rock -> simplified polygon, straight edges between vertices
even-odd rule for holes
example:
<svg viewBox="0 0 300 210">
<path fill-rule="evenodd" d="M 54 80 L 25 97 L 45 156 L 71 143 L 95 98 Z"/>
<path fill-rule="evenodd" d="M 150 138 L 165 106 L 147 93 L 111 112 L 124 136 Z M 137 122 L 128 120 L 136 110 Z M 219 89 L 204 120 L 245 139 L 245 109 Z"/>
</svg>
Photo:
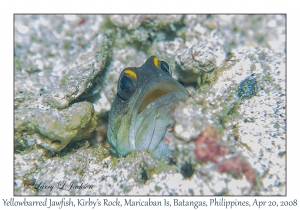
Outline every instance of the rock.
<svg viewBox="0 0 300 210">
<path fill-rule="evenodd" d="M 51 108 L 47 110 L 36 109 L 32 108 L 16 110 L 15 115 L 15 142 L 23 145 L 26 143 L 22 142 L 27 139 L 29 135 L 34 135 L 37 140 L 36 143 L 48 150 L 56 152 L 62 150 L 66 145 L 72 141 L 79 140 L 90 137 L 96 127 L 98 119 L 94 112 L 93 106 L 88 102 L 80 102 L 74 104 L 67 108 L 62 110 L 59 110 Z"/>
<path fill-rule="evenodd" d="M 286 70 L 285 27 L 286 17 L 282 15 L 85 15 L 34 15 L 15 15 L 15 85 L 14 96 L 15 118 L 15 152 L 14 191 L 16 195 L 274 195 L 286 195 Z M 175 78 L 185 85 L 192 97 L 180 103 L 173 111 L 174 126 L 169 128 L 165 140 L 172 153 L 168 164 L 156 159 L 146 152 L 133 152 L 124 157 L 114 157 L 109 152 L 109 146 L 106 140 L 107 117 L 113 99 L 116 93 L 116 86 L 120 73 L 125 67 L 140 66 L 152 54 L 168 62 Z M 66 182 L 66 187 L 70 187 L 71 183 L 93 185 L 92 188 L 64 190 L 55 187 L 52 191 L 31 187 L 36 182 L 56 185 L 60 182 Z M 70 140 L 69 146 L 62 149 L 56 139 L 65 144 Z M 97 125 L 95 135 L 89 137 Z"/>
</svg>

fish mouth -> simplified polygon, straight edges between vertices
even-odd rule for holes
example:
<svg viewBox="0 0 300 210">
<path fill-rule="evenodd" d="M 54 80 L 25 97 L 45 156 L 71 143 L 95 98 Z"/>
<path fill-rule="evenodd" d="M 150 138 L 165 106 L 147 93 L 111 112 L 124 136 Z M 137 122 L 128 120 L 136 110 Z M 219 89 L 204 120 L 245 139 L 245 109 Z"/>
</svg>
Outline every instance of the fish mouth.
<svg viewBox="0 0 300 210">
<path fill-rule="evenodd" d="M 165 81 L 153 85 L 144 93 L 140 103 L 139 102 L 138 110 L 137 114 L 140 114 L 144 109 L 148 105 L 154 101 L 165 95 L 170 94 L 175 92 L 179 92 L 189 95 L 185 88 L 176 81 Z"/>
</svg>

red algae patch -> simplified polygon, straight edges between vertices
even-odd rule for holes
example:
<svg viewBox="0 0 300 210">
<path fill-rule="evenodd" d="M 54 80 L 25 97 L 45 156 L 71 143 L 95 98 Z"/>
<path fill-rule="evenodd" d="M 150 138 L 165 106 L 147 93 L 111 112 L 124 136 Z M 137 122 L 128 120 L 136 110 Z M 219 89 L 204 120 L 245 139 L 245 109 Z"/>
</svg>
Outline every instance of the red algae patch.
<svg viewBox="0 0 300 210">
<path fill-rule="evenodd" d="M 218 141 L 219 137 L 218 133 L 214 127 L 208 125 L 195 141 L 196 148 L 194 152 L 197 159 L 202 161 L 205 162 L 210 161 L 216 163 L 218 162 L 218 158 L 226 155 L 229 153 L 229 149 L 227 146 L 223 145 Z"/>
<path fill-rule="evenodd" d="M 243 174 L 247 177 L 246 178 L 252 185 L 256 185 L 256 181 L 255 172 L 248 162 L 236 156 L 228 159 L 224 159 L 219 165 L 218 163 L 218 171 L 221 172 L 233 173 L 239 175 Z"/>
<path fill-rule="evenodd" d="M 196 150 L 195 148 L 194 152 L 197 159 L 203 162 L 212 162 L 216 164 L 218 171 L 222 173 L 222 172 L 231 173 L 238 175 L 242 175 L 244 174 L 249 183 L 251 183 L 253 186 L 256 185 L 256 181 L 255 172 L 248 162 L 241 157 L 237 155 L 233 157 L 227 158 L 225 156 L 229 154 L 230 148 L 220 141 L 219 135 L 217 131 L 214 127 L 208 125 L 195 141 Z"/>
</svg>

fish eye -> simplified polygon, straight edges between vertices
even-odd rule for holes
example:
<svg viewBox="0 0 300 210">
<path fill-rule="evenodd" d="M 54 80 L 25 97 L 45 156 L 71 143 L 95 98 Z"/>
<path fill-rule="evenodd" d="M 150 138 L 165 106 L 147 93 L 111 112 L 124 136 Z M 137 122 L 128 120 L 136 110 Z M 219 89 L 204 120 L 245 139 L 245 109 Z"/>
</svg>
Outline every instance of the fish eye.
<svg viewBox="0 0 300 210">
<path fill-rule="evenodd" d="M 126 69 L 128 70 L 124 70 L 121 74 L 118 83 L 118 93 L 120 97 L 124 100 L 127 100 L 134 92 L 136 88 L 137 79 L 136 74 L 134 71 L 130 70 Z"/>
<path fill-rule="evenodd" d="M 126 92 L 130 90 L 130 87 L 132 87 L 132 82 L 130 78 L 125 75 L 121 78 L 120 85 L 120 87 L 122 91 Z"/>
<path fill-rule="evenodd" d="M 171 76 L 172 74 L 169 67 L 168 63 L 164 61 L 162 61 L 160 62 L 161 66 L 160 64 L 162 70 L 170 74 Z"/>
<path fill-rule="evenodd" d="M 165 72 L 171 75 L 172 75 L 172 71 L 171 73 L 168 63 L 165 61 L 161 61 L 156 57 L 154 55 L 153 61 L 154 65 L 158 68 L 159 68 Z"/>
</svg>

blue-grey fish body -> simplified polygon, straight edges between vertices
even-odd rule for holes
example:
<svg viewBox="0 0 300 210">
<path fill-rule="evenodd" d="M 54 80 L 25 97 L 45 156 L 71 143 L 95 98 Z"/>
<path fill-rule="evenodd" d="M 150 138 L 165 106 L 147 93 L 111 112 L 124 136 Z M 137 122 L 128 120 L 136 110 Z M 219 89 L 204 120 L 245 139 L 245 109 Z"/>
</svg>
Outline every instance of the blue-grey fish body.
<svg viewBox="0 0 300 210">
<path fill-rule="evenodd" d="M 115 98 L 109 115 L 108 128 L 108 140 L 111 146 L 111 150 L 114 154 L 123 156 L 134 150 L 146 150 L 159 158 L 164 159 L 171 153 L 165 142 L 165 136 L 167 128 L 175 123 L 172 117 L 172 110 L 175 104 L 180 100 L 186 99 L 189 95 L 185 88 L 177 81 L 171 77 L 168 64 L 164 61 L 160 61 L 156 56 L 150 56 L 147 60 L 141 67 L 133 67 L 124 69 L 120 76 L 118 84 L 118 93 Z"/>
</svg>

